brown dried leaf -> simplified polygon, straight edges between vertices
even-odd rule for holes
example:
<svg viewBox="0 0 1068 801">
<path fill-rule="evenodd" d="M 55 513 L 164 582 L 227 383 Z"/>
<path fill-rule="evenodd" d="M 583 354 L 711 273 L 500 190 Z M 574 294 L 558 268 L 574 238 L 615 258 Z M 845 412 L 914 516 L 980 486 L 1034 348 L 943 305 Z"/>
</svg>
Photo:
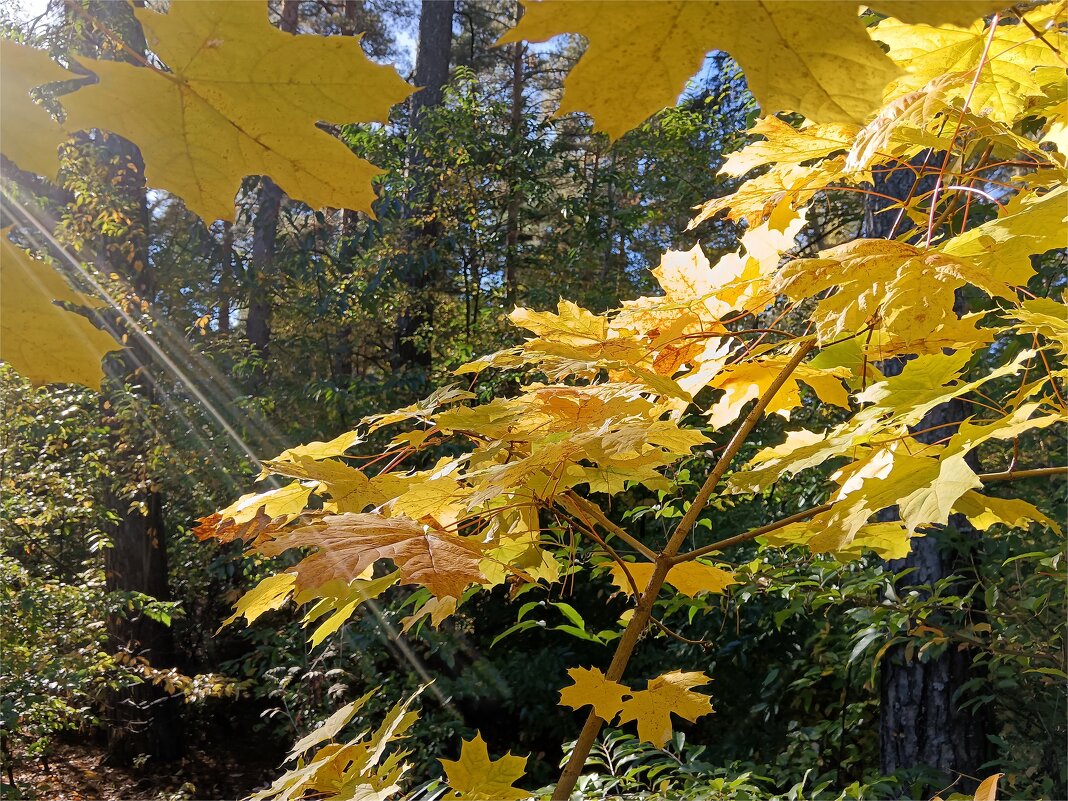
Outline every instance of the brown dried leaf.
<svg viewBox="0 0 1068 801">
<path fill-rule="evenodd" d="M 424 525 L 403 516 L 387 517 L 366 512 L 325 516 L 318 524 L 303 527 L 271 540 L 257 549 L 270 557 L 295 547 L 312 547 L 318 550 L 293 568 L 297 575 L 296 589 L 321 585 L 334 579 L 351 580 L 380 559 L 391 559 L 401 571 L 401 582 L 425 585 L 435 596 L 459 598 L 466 587 L 485 580 L 479 569 L 483 554 L 479 545 L 468 539 Z"/>
</svg>

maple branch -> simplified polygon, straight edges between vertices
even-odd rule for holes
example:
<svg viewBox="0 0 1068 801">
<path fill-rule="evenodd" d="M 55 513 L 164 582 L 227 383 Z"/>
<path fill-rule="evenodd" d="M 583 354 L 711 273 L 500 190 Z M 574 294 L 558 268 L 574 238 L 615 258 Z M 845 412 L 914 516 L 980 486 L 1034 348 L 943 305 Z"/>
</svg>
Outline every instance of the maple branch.
<svg viewBox="0 0 1068 801">
<path fill-rule="evenodd" d="M 806 340 L 799 348 L 757 401 L 754 407 L 742 422 L 698 492 L 689 509 L 673 531 L 664 549 L 657 557 L 648 583 L 621 638 L 605 675 L 610 682 L 620 680 L 637 643 L 650 621 L 655 600 L 672 565 L 671 559 L 675 556 L 706 506 L 713 492 L 775 395 L 815 345 L 814 340 Z M 553 801 L 568 801 L 604 721 L 591 710 L 552 795 Z"/>
<path fill-rule="evenodd" d="M 640 541 L 605 516 L 602 510 L 595 504 L 571 492 L 559 496 L 559 502 L 567 508 L 568 504 L 574 507 L 580 514 L 591 518 L 604 529 L 621 539 L 644 556 L 651 562 L 656 560 L 657 554 Z"/>
<path fill-rule="evenodd" d="M 696 645 L 707 651 L 712 643 L 708 640 L 696 640 L 688 638 L 676 632 L 670 628 L 655 616 L 651 616 L 649 621 L 663 633 L 681 643 L 691 645 Z"/>
<path fill-rule="evenodd" d="M 766 525 L 672 557 L 671 561 L 672 565 L 693 560 L 697 558 L 759 537 L 794 523 L 799 522 L 833 508 L 834 503 L 826 503 L 800 512 Z M 978 478 L 985 483 L 989 483 L 1039 477 L 1049 477 L 1068 474 L 1068 466 L 1014 470 L 978 474 Z"/>
<path fill-rule="evenodd" d="M 766 525 L 675 556 L 671 560 L 672 565 L 693 560 L 701 556 L 733 546 L 756 538 L 784 527 L 793 523 L 802 521 L 833 508 L 834 503 L 827 503 L 799 512 Z"/>
<path fill-rule="evenodd" d="M 1049 477 L 1068 474 L 1068 466 L 1051 467 L 1017 470 L 1011 470 L 998 472 L 978 474 L 978 478 L 985 483 L 1040 477 Z"/>
<path fill-rule="evenodd" d="M 756 426 L 772 399 L 798 367 L 805 357 L 815 346 L 814 340 L 808 340 L 801 345 L 789 361 L 771 383 L 741 424 L 725 448 L 717 463 L 705 481 L 684 517 L 678 523 L 661 555 L 669 560 L 676 555 L 685 538 L 693 529 L 699 516 L 704 510 L 713 492 L 751 432 Z"/>
</svg>

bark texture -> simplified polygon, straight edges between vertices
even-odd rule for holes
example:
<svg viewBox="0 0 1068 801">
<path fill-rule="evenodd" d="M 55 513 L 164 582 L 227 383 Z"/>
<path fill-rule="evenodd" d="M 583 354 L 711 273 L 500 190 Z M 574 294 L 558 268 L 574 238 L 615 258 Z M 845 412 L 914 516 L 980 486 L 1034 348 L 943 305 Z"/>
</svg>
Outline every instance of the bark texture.
<svg viewBox="0 0 1068 801">
<path fill-rule="evenodd" d="M 962 708 L 961 688 L 975 676 L 971 652 L 951 646 L 938 655 L 924 659 L 907 659 L 904 644 L 890 648 L 880 664 L 880 766 L 883 773 L 929 769 L 946 777 L 942 783 L 929 788 L 933 793 L 960 777 L 956 788 L 969 793 L 977 783 L 969 777 L 978 775 L 988 756 L 988 716 L 985 711 L 973 712 Z M 947 531 L 933 531 L 912 541 L 912 551 L 906 559 L 890 562 L 894 573 L 914 570 L 904 581 L 926 592 L 937 582 L 951 575 L 974 576 L 969 553 L 979 536 L 966 519 L 958 515 L 949 519 L 956 536 Z M 917 237 L 927 233 L 915 230 L 909 218 L 889 208 L 891 200 L 870 197 L 866 207 L 862 235 L 871 238 L 886 238 L 913 231 Z M 967 404 L 955 399 L 932 410 L 920 424 L 918 431 L 938 426 L 935 430 L 917 435 L 918 440 L 932 443 L 950 435 L 969 414 Z M 925 178 L 916 189 L 913 172 L 901 168 L 877 179 L 876 190 L 902 200 L 933 188 L 933 179 Z M 885 375 L 900 374 L 905 362 L 896 358 L 879 366 Z M 969 588 L 962 586 L 958 590 L 962 595 Z M 940 157 L 934 157 L 930 163 L 940 163 Z M 884 519 L 896 519 L 896 514 L 889 514 Z M 937 626 L 934 619 L 927 624 Z"/>
<path fill-rule="evenodd" d="M 411 182 L 406 205 L 409 219 L 425 217 L 433 206 L 437 193 L 432 172 L 419 146 L 425 127 L 426 111 L 442 102 L 451 60 L 452 24 L 455 0 L 423 0 L 421 7 L 419 35 L 414 83 L 422 88 L 411 96 L 408 158 Z M 432 220 L 422 224 L 408 237 L 407 256 L 402 265 L 400 280 L 408 294 L 408 300 L 395 325 L 392 364 L 395 369 L 415 368 L 428 373 L 432 363 L 432 350 L 427 336 L 433 324 L 434 303 L 430 290 L 435 284 L 439 268 L 434 246 L 440 235 L 440 224 Z"/>
<path fill-rule="evenodd" d="M 519 275 L 520 208 L 523 200 L 521 182 L 518 170 L 523 144 L 523 125 L 525 76 L 524 72 L 525 42 L 519 41 L 512 45 L 511 64 L 512 72 L 510 123 L 511 155 L 513 172 L 506 211 L 506 255 L 504 277 L 506 296 L 506 309 L 515 306 L 518 297 Z M 524 10 L 522 5 L 517 1 L 515 20 L 517 25 L 522 18 Z"/>
<path fill-rule="evenodd" d="M 104 419 L 111 419 L 115 477 L 107 501 L 114 514 L 109 546 L 104 553 L 105 587 L 111 593 L 141 594 L 160 600 L 169 600 L 167 546 L 162 494 L 143 452 L 153 446 L 153 433 L 137 419 L 120 420 L 115 410 L 132 406 L 150 409 L 155 402 L 155 362 L 152 350 L 116 315 L 109 322 L 118 334 L 128 334 L 128 348 L 109 362 L 103 404 Z M 113 197 L 103 202 L 115 201 L 130 225 L 120 238 L 101 233 L 91 245 L 91 257 L 124 278 L 130 293 L 123 300 L 127 316 L 137 319 L 152 302 L 156 289 L 149 259 L 148 237 L 149 219 L 143 161 L 138 147 L 115 135 L 101 135 L 86 144 L 104 160 Z M 170 696 L 148 681 L 136 686 L 110 691 L 103 700 L 109 763 L 127 764 L 141 754 L 162 762 L 175 760 L 183 751 L 177 696 Z M 175 666 L 172 629 L 138 612 L 126 611 L 108 617 L 107 626 L 111 652 L 147 660 L 154 669 Z M 118 32 L 131 51 L 144 52 L 146 44 L 127 4 L 94 1 L 87 10 L 107 30 Z"/>
</svg>

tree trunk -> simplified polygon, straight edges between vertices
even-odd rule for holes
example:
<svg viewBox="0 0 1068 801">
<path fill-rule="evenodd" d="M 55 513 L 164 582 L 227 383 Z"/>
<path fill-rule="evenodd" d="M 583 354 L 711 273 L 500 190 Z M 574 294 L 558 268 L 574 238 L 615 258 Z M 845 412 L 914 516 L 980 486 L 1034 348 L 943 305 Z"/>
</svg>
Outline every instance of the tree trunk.
<svg viewBox="0 0 1068 801">
<path fill-rule="evenodd" d="M 424 218 L 433 206 L 436 195 L 432 172 L 423 155 L 421 145 L 426 110 L 441 104 L 448 77 L 451 51 L 454 0 L 424 0 L 421 7 L 419 34 L 414 83 L 422 88 L 411 97 L 408 159 L 412 182 L 407 200 L 407 217 L 411 219 Z M 440 235 L 439 225 L 432 221 L 418 225 L 408 236 L 408 252 L 402 268 L 401 282 L 408 291 L 408 304 L 398 317 L 395 329 L 392 362 L 394 369 L 416 368 L 428 374 L 432 363 L 431 348 L 428 342 L 419 339 L 431 329 L 433 322 L 433 300 L 429 293 L 436 280 L 437 268 L 433 247 Z"/>
<path fill-rule="evenodd" d="M 274 271 L 278 225 L 283 196 L 282 190 L 267 176 L 261 176 L 253 227 L 251 262 L 249 268 L 249 283 L 248 306 L 245 329 L 246 338 L 257 362 L 252 381 L 255 387 L 261 387 L 266 379 L 271 331 L 272 304 L 270 294 L 270 286 Z M 281 7 L 280 28 L 285 32 L 293 34 L 297 31 L 299 0 L 284 0 Z"/>
<path fill-rule="evenodd" d="M 334 383 L 338 385 L 350 383 L 354 375 L 354 332 L 351 324 L 344 323 L 338 333 L 332 365 Z M 340 223 L 338 258 L 338 269 L 346 276 L 353 272 L 353 261 L 356 255 L 356 249 L 354 239 L 356 232 L 356 212 L 348 209 L 339 209 Z M 343 17 L 341 32 L 343 36 L 355 36 L 361 33 L 361 20 L 365 12 L 364 0 L 344 0 Z"/>
<path fill-rule="evenodd" d="M 231 222 L 224 222 L 219 250 L 220 275 L 218 289 L 217 330 L 219 334 L 224 336 L 229 334 L 231 327 L 230 322 L 234 273 L 233 240 L 233 231 Z"/>
<path fill-rule="evenodd" d="M 880 770 L 887 774 L 899 771 L 913 772 L 925 768 L 945 773 L 924 791 L 925 797 L 960 778 L 955 788 L 971 793 L 982 764 L 987 761 L 988 712 L 961 709 L 960 690 L 974 675 L 971 652 L 951 646 L 935 656 L 907 659 L 905 644 L 890 648 L 880 662 Z M 958 532 L 955 545 L 941 532 L 932 530 L 926 536 L 913 539 L 909 557 L 889 563 L 895 574 L 913 568 L 906 581 L 923 592 L 951 574 L 973 575 L 968 552 L 979 537 L 963 516 L 953 515 L 949 525 Z M 909 231 L 913 226 L 908 217 L 893 210 L 875 213 L 891 205 L 889 200 L 870 197 L 865 210 L 863 237 L 886 238 Z M 967 404 L 956 399 L 933 409 L 919 425 L 918 432 L 938 425 L 938 429 L 917 434 L 918 441 L 936 442 L 952 434 L 968 414 Z M 876 190 L 884 194 L 903 200 L 913 191 L 914 173 L 902 168 L 876 180 Z M 900 358 L 879 365 L 885 375 L 899 375 L 905 364 Z M 915 190 L 915 194 L 931 190 L 934 181 L 928 178 Z M 965 594 L 969 587 L 961 586 L 958 593 Z M 937 620 L 929 620 L 927 624 L 937 626 Z M 893 513 L 885 519 L 898 519 Z"/>
<path fill-rule="evenodd" d="M 162 495 L 148 486 L 133 497 L 125 493 L 113 493 L 108 505 L 120 514 L 110 532 L 112 545 L 105 552 L 105 586 L 109 593 L 140 593 L 162 601 L 169 600 L 167 551 Z M 161 762 L 170 762 L 182 755 L 183 747 L 177 696 L 169 696 L 161 689 L 148 681 L 139 685 L 110 692 L 106 700 L 108 763 L 126 766 L 141 754 Z M 152 668 L 168 668 L 176 663 L 171 629 L 141 613 L 126 612 L 110 616 L 107 622 L 111 650 L 131 657 L 146 659 Z"/>
<path fill-rule="evenodd" d="M 524 69 L 525 44 L 520 41 L 513 44 L 512 59 L 512 87 L 510 124 L 512 175 L 506 214 L 506 257 L 504 275 L 506 307 L 510 308 L 516 304 L 518 293 L 518 246 L 520 235 L 519 211 L 522 201 L 519 160 L 522 150 L 523 132 L 522 127 L 524 107 Z M 516 24 L 522 19 L 524 8 L 518 1 L 516 7 Z"/>
<path fill-rule="evenodd" d="M 275 257 L 278 224 L 283 192 L 268 176 L 261 177 L 253 228 L 251 258 L 249 268 L 248 309 L 245 324 L 245 335 L 253 354 L 257 360 L 257 376 L 262 381 L 266 373 L 266 363 L 270 341 L 272 308 L 270 294 L 270 285 Z"/>
<path fill-rule="evenodd" d="M 119 314 L 109 321 L 119 333 L 129 333 L 126 351 L 107 362 L 109 376 L 102 405 L 105 419 L 112 419 L 115 466 L 114 485 L 109 491 L 108 506 L 113 510 L 114 522 L 110 530 L 110 546 L 104 552 L 105 587 L 110 594 L 141 594 L 159 600 L 169 600 L 166 532 L 164 527 L 163 502 L 157 478 L 147 471 L 152 460 L 143 456 L 155 446 L 153 431 L 138 420 L 118 420 L 116 410 L 131 407 L 130 390 L 137 395 L 132 404 L 150 410 L 155 401 L 155 366 L 152 351 L 132 332 L 127 332 Z M 104 159 L 109 181 L 101 202 L 127 218 L 128 225 L 119 239 L 100 232 L 89 246 L 102 271 L 122 275 L 131 291 L 125 302 L 127 314 L 137 319 L 156 292 L 149 260 L 148 235 L 149 220 L 143 162 L 139 149 L 119 136 L 100 134 L 100 158 Z M 176 759 L 182 751 L 178 696 L 169 696 L 151 682 L 108 692 L 104 700 L 109 762 L 128 765 L 139 754 L 164 762 Z M 126 611 L 108 616 L 107 625 L 111 651 L 147 659 L 154 669 L 174 666 L 174 643 L 171 629 L 139 612 Z M 142 33 L 127 4 L 94 2 L 87 8 L 92 19 L 101 21 L 101 29 L 117 33 L 131 51 L 139 53 L 146 49 Z M 95 31 L 86 30 L 86 45 L 92 49 Z"/>
</svg>

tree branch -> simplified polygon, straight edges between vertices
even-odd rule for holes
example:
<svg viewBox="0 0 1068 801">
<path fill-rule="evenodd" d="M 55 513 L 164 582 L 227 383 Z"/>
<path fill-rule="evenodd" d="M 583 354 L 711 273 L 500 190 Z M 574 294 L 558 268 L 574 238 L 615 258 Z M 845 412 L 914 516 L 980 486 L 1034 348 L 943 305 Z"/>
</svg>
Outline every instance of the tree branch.
<svg viewBox="0 0 1068 801">
<path fill-rule="evenodd" d="M 733 459 L 757 424 L 772 399 L 816 344 L 810 339 L 803 342 L 742 422 L 721 455 L 719 460 L 704 482 L 690 508 L 675 528 L 665 548 L 656 558 L 653 572 L 627 627 L 619 641 L 611 663 L 605 677 L 615 682 L 621 678 L 636 644 L 650 621 L 654 602 L 672 565 L 671 558 L 676 554 L 702 512 Z M 604 721 L 591 710 L 570 757 L 553 792 L 552 801 L 567 801 L 576 784 L 595 740 Z"/>
<path fill-rule="evenodd" d="M 672 565 L 693 560 L 701 556 L 751 540 L 791 524 L 814 516 L 832 508 L 834 503 L 826 503 L 795 514 L 766 525 L 675 556 L 671 560 Z M 979 474 L 978 478 L 985 483 L 1040 477 L 1049 477 L 1068 474 L 1068 466 L 1060 466 Z"/>
<path fill-rule="evenodd" d="M 557 500 L 568 512 L 577 512 L 582 516 L 588 517 L 607 531 L 625 542 L 644 556 L 650 561 L 656 561 L 657 554 L 608 518 L 598 506 L 572 492 L 568 492 L 558 496 Z"/>
</svg>

